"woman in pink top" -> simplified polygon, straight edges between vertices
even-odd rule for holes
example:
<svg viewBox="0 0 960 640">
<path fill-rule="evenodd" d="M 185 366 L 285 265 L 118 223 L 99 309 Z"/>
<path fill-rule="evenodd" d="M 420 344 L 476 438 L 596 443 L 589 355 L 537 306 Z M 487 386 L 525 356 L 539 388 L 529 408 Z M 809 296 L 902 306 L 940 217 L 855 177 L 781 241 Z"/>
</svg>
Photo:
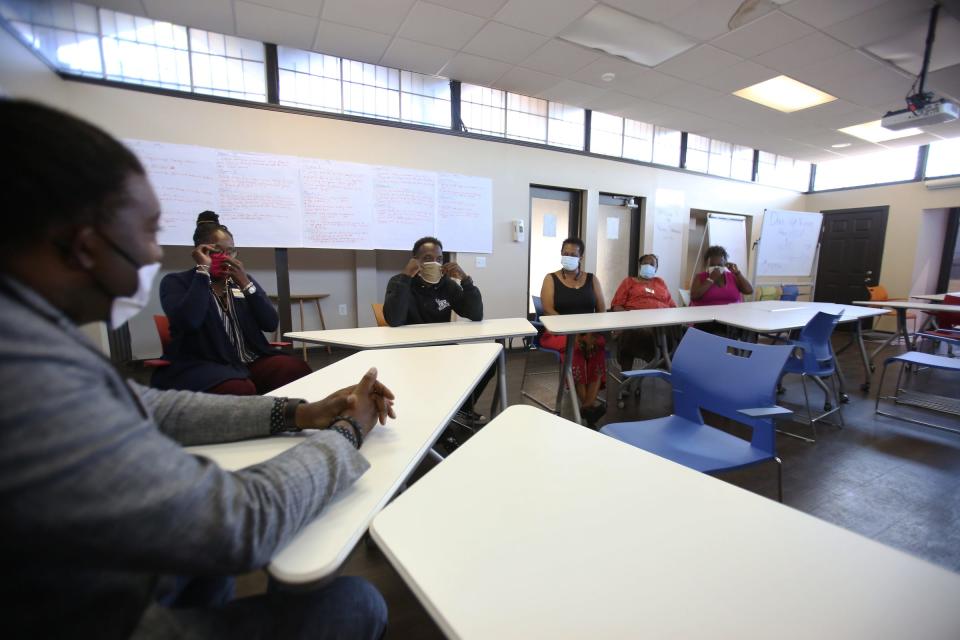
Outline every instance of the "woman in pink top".
<svg viewBox="0 0 960 640">
<path fill-rule="evenodd" d="M 691 285 L 691 306 L 721 305 L 742 302 L 744 295 L 749 295 L 753 293 L 753 288 L 743 275 L 736 264 L 727 262 L 728 254 L 722 246 L 711 246 L 706 253 L 707 270 L 696 275 Z"/>
</svg>

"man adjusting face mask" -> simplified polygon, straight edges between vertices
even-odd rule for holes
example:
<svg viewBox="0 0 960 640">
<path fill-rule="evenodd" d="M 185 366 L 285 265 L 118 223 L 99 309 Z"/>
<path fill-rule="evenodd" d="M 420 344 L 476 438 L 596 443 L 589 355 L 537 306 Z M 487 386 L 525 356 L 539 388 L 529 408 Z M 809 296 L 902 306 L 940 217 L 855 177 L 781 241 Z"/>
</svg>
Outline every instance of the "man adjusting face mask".
<svg viewBox="0 0 960 640">
<path fill-rule="evenodd" d="M 421 263 L 420 268 L 419 275 L 423 280 L 429 284 L 436 284 L 442 279 L 442 263 L 429 261 Z"/>
<path fill-rule="evenodd" d="M 135 292 L 129 296 L 114 297 L 112 302 L 109 322 L 111 329 L 117 329 L 134 317 L 147 306 L 154 279 L 161 266 L 159 262 L 139 265 L 130 255 L 104 234 L 99 234 L 115 252 L 130 264 L 137 269 L 138 284 Z M 106 289 L 103 285 L 98 283 L 99 287 L 110 296 L 116 295 Z"/>
</svg>

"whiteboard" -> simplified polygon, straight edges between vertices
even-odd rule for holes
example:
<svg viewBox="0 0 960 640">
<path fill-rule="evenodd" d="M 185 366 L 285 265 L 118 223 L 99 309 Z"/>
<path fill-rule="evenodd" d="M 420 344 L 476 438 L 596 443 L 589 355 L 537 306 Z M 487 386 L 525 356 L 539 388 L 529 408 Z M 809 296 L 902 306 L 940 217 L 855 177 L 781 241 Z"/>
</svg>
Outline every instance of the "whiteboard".
<svg viewBox="0 0 960 640">
<path fill-rule="evenodd" d="M 756 276 L 811 276 L 820 236 L 822 214 L 818 212 L 804 212 L 770 209 L 765 211 L 758 248 Z"/>
<path fill-rule="evenodd" d="M 707 226 L 708 239 L 711 246 L 716 245 L 722 246 L 727 252 L 729 257 L 728 261 L 736 264 L 744 273 L 748 273 L 748 260 L 745 217 L 741 216 L 728 215 L 713 213 L 708 213 Z"/>
<path fill-rule="evenodd" d="M 663 279 L 672 292 L 683 286 L 680 282 L 682 257 L 684 253 L 684 230 L 688 224 L 689 212 L 685 207 L 685 194 L 681 191 L 660 188 L 655 193 L 652 253 L 656 254 L 659 259 L 658 276 Z"/>
<path fill-rule="evenodd" d="M 409 250 L 419 237 L 438 236 L 448 251 L 492 253 L 492 182 L 489 178 L 293 156 L 240 152 L 197 146 L 126 139 L 127 146 L 140 158 L 162 206 L 162 228 L 158 240 L 165 245 L 191 245 L 198 212 L 209 209 L 217 212 L 242 246 Z"/>
</svg>

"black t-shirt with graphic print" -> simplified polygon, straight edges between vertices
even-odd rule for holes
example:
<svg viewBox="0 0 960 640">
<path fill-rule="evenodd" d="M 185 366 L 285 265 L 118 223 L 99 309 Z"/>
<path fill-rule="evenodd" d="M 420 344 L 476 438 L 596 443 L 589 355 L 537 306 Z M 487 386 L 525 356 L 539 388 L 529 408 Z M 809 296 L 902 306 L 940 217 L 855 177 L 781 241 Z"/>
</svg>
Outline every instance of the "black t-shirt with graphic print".
<svg viewBox="0 0 960 640">
<path fill-rule="evenodd" d="M 444 275 L 437 284 L 432 285 L 425 282 L 418 276 L 411 277 L 401 273 L 392 277 L 388 284 L 384 304 L 384 316 L 390 326 L 401 326 L 410 324 L 450 322 L 452 310 L 460 316 L 476 321 L 483 320 L 483 305 L 480 291 L 469 277 L 459 284 L 454 280 Z"/>
</svg>

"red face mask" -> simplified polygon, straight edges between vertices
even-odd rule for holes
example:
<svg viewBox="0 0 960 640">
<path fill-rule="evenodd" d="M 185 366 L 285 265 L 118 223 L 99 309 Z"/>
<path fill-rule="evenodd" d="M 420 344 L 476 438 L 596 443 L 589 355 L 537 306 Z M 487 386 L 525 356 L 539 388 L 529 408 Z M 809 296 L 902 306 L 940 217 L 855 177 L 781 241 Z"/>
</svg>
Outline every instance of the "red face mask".
<svg viewBox="0 0 960 640">
<path fill-rule="evenodd" d="M 219 279 L 225 275 L 224 269 L 224 265 L 227 258 L 226 254 L 222 253 L 211 253 L 210 256 L 211 261 L 210 270 L 211 276 L 215 279 Z"/>
</svg>

